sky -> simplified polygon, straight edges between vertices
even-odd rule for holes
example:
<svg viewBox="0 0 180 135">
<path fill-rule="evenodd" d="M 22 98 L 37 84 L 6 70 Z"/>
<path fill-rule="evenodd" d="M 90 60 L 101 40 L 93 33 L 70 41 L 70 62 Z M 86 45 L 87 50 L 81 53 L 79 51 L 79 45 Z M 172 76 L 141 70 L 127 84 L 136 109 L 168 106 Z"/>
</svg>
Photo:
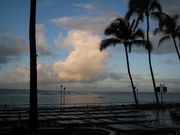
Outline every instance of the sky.
<svg viewBox="0 0 180 135">
<path fill-rule="evenodd" d="M 102 39 L 104 39 L 104 29 L 114 20 L 118 17 L 123 17 L 128 9 L 128 0 L 37 0 L 36 27 L 36 36 L 37 52 L 38 56 L 37 60 L 38 80 L 38 89 L 45 90 L 59 90 L 62 83 L 69 90 L 74 91 L 78 90 L 97 91 L 132 91 L 128 76 L 124 49 L 123 45 L 118 45 L 100 52 L 99 47 Z M 1 0 L 0 3 L 0 73 L 0 89 L 29 89 L 29 35 L 28 31 L 29 27 L 29 20 L 30 0 Z M 180 92 L 180 64 L 174 48 L 172 40 L 165 42 L 158 48 L 158 41 L 163 35 L 158 35 L 154 36 L 152 33 L 153 29 L 157 27 L 157 23 L 153 19 L 150 23 L 150 39 L 153 43 L 152 62 L 156 82 L 158 87 L 160 83 L 167 85 L 169 92 Z M 153 87 L 149 67 L 147 51 L 142 48 L 133 47 L 132 51 L 129 55 L 130 65 L 131 71 L 135 86 L 138 88 L 140 92 L 153 92 Z M 160 0 L 164 12 L 171 14 L 169 15 L 180 13 L 180 0 Z M 145 31 L 146 28 L 146 22 L 140 24 Z"/>
</svg>

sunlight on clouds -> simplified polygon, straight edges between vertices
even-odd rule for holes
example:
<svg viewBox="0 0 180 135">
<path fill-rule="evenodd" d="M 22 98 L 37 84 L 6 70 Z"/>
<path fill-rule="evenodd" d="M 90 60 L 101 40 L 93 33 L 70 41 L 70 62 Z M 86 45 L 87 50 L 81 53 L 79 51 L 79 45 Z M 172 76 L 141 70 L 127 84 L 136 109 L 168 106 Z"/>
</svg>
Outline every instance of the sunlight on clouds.
<svg viewBox="0 0 180 135">
<path fill-rule="evenodd" d="M 105 52 L 100 52 L 99 50 L 99 46 L 101 39 L 99 36 L 94 35 L 90 32 L 81 30 L 73 30 L 69 31 L 68 35 L 64 41 L 64 43 L 67 47 L 70 46 L 74 48 L 74 49 L 64 61 L 57 61 L 54 65 L 55 72 L 57 73 L 59 79 L 63 81 L 68 81 L 72 82 L 77 81 L 89 82 L 101 79 L 104 79 L 105 77 L 103 73 L 106 69 L 105 68 L 105 61 L 108 54 L 104 51 Z"/>
<path fill-rule="evenodd" d="M 53 66 L 43 63 L 38 63 L 37 66 L 38 78 L 38 82 L 42 84 L 48 84 L 52 83 L 57 82 L 57 79 L 53 70 Z"/>
</svg>

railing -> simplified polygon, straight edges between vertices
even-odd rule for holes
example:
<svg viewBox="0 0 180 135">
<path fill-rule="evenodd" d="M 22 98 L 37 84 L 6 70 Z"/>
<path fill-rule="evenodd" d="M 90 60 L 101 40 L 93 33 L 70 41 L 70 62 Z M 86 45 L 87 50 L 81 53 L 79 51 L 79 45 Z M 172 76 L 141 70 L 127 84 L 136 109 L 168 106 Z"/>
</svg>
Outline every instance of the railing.
<svg viewBox="0 0 180 135">
<path fill-rule="evenodd" d="M 62 106 L 61 106 L 58 104 L 38 104 L 38 107 L 39 109 L 44 108 L 62 108 L 77 107 L 88 107 L 86 108 L 91 107 L 106 106 L 117 106 L 132 105 L 135 103 L 131 102 L 112 102 L 110 103 L 86 103 L 70 104 L 66 104 Z M 10 105 L 6 104 L 4 105 L 0 105 L 0 110 L 4 110 L 8 109 L 6 110 L 13 109 L 11 110 L 16 109 L 23 109 L 28 110 L 29 108 L 29 104 L 22 104 Z M 165 102 L 162 104 L 180 104 L 180 102 L 168 101 L 170 102 Z M 148 101 L 144 101 L 144 102 L 139 103 L 143 105 L 148 104 L 153 104 L 153 103 Z"/>
</svg>

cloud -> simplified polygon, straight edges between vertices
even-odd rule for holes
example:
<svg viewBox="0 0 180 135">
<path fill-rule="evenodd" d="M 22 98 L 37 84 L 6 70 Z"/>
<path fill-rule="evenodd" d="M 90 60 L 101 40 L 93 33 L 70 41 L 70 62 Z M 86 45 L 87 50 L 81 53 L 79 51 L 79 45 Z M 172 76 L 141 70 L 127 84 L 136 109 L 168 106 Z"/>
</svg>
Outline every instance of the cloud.
<svg viewBox="0 0 180 135">
<path fill-rule="evenodd" d="M 99 50 L 99 46 L 101 39 L 100 37 L 93 34 L 91 32 L 79 30 L 70 30 L 65 40 L 64 39 L 64 43 L 67 47 L 71 47 L 74 49 L 64 61 L 59 61 L 55 62 L 54 67 L 56 73 L 58 77 L 61 81 L 70 82 L 91 82 L 104 79 L 105 77 L 104 73 L 106 69 L 105 66 L 105 61 L 108 54 L 104 51 L 105 52 L 100 52 Z"/>
<path fill-rule="evenodd" d="M 42 63 L 38 63 L 37 67 L 38 77 L 38 81 L 40 85 L 45 85 L 55 83 L 57 82 L 57 78 L 53 69 L 53 66 L 48 64 Z"/>
<path fill-rule="evenodd" d="M 90 10 L 96 10 L 96 4 L 92 4 L 88 3 L 89 4 L 77 4 L 74 6 L 79 7 Z"/>
<path fill-rule="evenodd" d="M 102 37 L 103 37 L 104 34 L 103 33 L 105 28 L 117 17 L 119 17 L 114 13 L 108 13 L 107 15 L 91 18 L 93 17 L 80 17 L 76 18 L 68 17 L 55 18 L 50 21 L 51 22 L 58 26 L 67 28 L 69 30 L 82 30 L 89 31 Z M 151 30 L 149 35 L 150 37 L 150 41 L 152 42 L 153 48 L 153 54 L 160 54 L 175 53 L 174 47 L 173 43 L 171 39 L 169 41 L 162 43 L 163 44 L 159 47 L 158 48 L 159 39 L 164 36 L 159 34 L 158 34 L 154 36 L 152 33 L 152 31 Z M 140 53 L 143 54 L 148 52 L 142 47 L 133 47 L 132 52 L 136 53 Z M 153 28 L 158 26 L 157 25 L 153 26 L 152 25 L 152 29 L 155 29 Z M 153 20 L 153 24 L 155 23 Z M 119 51 L 121 51 L 120 49 Z"/>
<path fill-rule="evenodd" d="M 9 35 L 4 35 L 0 37 L 0 64 L 5 64 L 13 60 L 19 59 L 21 55 L 25 52 L 27 48 L 26 49 L 26 44 L 24 39 L 20 37 L 16 37 Z"/>
<path fill-rule="evenodd" d="M 180 1 L 178 0 L 160 0 L 160 2 L 163 8 L 163 12 L 165 12 L 171 15 L 175 14 L 179 14 L 180 12 L 180 7 L 179 9 L 180 3 Z"/>
<path fill-rule="evenodd" d="M 9 85 L 14 84 L 27 84 L 25 83 L 29 82 L 29 70 L 28 68 L 24 66 L 20 66 L 20 67 L 14 69 L 8 72 L 4 73 L 2 78 L 4 79 L 0 80 L 0 83 L 3 84 Z"/>
<path fill-rule="evenodd" d="M 53 53 L 48 49 L 47 44 L 47 40 L 45 34 L 45 25 L 43 24 L 36 24 L 36 31 L 37 45 L 37 53 L 44 56 L 44 55 L 47 56 L 45 55 L 50 55 Z"/>
<path fill-rule="evenodd" d="M 124 73 L 114 72 L 110 71 L 112 72 L 108 72 L 108 78 L 115 80 L 125 79 L 125 81 L 128 77 L 128 75 Z"/>
<path fill-rule="evenodd" d="M 3 75 L 2 79 L 0 80 L 0 84 L 3 85 L 11 86 L 12 85 L 18 84 L 22 85 L 20 84 L 24 85 L 22 86 L 27 85 L 25 86 L 29 85 L 30 75 L 30 69 L 28 67 L 21 65 L 23 66 L 20 66 L 11 70 L 12 71 L 6 71 Z M 53 67 L 53 66 L 43 63 L 38 63 L 37 66 L 37 72 L 38 86 L 42 86 L 52 84 L 57 83 L 58 80 L 54 72 Z"/>
<path fill-rule="evenodd" d="M 169 59 L 166 59 L 159 62 L 167 65 L 172 65 L 176 63 L 174 61 Z"/>
<path fill-rule="evenodd" d="M 67 28 L 71 30 L 73 29 L 74 30 L 84 30 L 93 32 L 99 34 L 103 35 L 104 29 L 118 16 L 114 13 L 109 13 L 103 16 L 95 17 L 80 17 L 76 18 L 68 17 L 55 18 L 49 21 L 51 22 L 58 26 Z"/>
</svg>

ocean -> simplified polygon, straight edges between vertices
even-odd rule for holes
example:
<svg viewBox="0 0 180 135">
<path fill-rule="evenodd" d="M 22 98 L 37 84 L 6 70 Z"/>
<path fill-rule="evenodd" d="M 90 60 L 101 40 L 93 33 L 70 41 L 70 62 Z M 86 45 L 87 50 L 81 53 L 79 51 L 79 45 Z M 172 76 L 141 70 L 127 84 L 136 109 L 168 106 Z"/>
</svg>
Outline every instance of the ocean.
<svg viewBox="0 0 180 135">
<path fill-rule="evenodd" d="M 105 91 L 66 91 L 65 94 L 65 99 L 64 97 L 61 101 L 61 92 L 59 91 L 49 90 L 39 90 L 38 93 L 38 106 L 41 107 L 47 107 L 49 106 L 54 107 L 62 107 L 62 101 L 64 105 L 64 99 L 65 101 L 65 106 L 72 106 L 87 105 L 85 106 L 92 105 L 116 105 L 129 104 L 134 103 L 133 93 L 129 92 L 125 92 Z M 29 107 L 29 91 L 27 90 L 9 90 L 1 89 L 0 92 L 0 106 L 4 108 L 4 105 L 15 107 L 13 106 L 24 107 Z M 168 110 L 163 110 L 159 111 L 155 110 L 146 110 L 148 111 L 144 111 L 144 113 L 150 116 L 149 119 L 158 119 L 160 123 L 168 124 L 175 126 L 180 126 L 177 122 L 172 120 L 171 118 Z M 138 96 L 139 103 L 150 103 L 155 102 L 155 98 L 154 93 L 148 92 L 140 92 L 139 91 Z M 180 93 L 172 93 L 168 92 L 163 94 L 163 101 L 166 102 L 179 102 L 180 104 Z M 161 97 L 159 94 L 159 98 L 161 102 Z"/>
<path fill-rule="evenodd" d="M 59 89 L 59 91 L 51 90 L 39 90 L 38 93 L 38 104 L 41 105 L 53 105 L 55 106 L 65 102 L 65 105 L 81 105 L 102 104 L 125 104 L 134 103 L 133 93 L 131 92 L 127 92 L 107 91 L 66 91 L 65 94 L 61 100 L 61 93 Z M 0 89 L 0 105 L 5 105 L 3 104 L 10 105 L 28 105 L 29 103 L 29 90 L 25 90 L 5 89 Z M 150 103 L 155 102 L 155 97 L 153 92 L 139 92 L 137 96 L 139 101 L 139 103 Z M 180 102 L 180 93 L 172 93 L 168 92 L 163 94 L 163 101 L 166 102 Z M 161 102 L 161 96 L 159 93 L 159 99 Z"/>
</svg>

